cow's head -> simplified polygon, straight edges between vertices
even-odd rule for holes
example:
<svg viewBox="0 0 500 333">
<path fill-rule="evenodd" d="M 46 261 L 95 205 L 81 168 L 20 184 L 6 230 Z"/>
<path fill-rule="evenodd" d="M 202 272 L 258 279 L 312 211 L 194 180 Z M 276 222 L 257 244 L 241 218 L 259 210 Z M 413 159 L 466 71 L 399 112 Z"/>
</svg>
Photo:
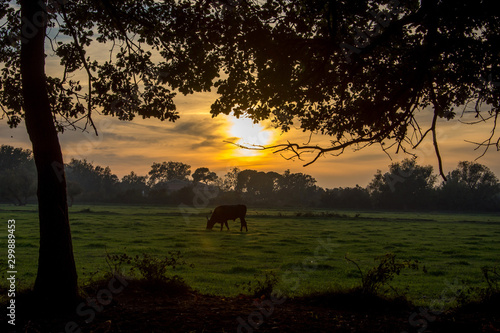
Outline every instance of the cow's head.
<svg viewBox="0 0 500 333">
<path fill-rule="evenodd" d="M 212 221 L 207 215 L 206 219 L 207 217 L 207 225 L 206 229 L 208 230 L 212 230 L 213 226 L 215 225 L 215 221 Z"/>
</svg>

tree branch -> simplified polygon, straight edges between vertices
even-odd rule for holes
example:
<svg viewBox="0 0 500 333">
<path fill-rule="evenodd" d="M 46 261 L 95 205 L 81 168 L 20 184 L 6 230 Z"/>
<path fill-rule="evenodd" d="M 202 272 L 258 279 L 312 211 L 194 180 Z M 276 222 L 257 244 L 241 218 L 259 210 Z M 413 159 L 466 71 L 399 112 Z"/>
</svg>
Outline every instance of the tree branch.
<svg viewBox="0 0 500 333">
<path fill-rule="evenodd" d="M 65 21 L 70 31 L 80 56 L 83 65 L 87 73 L 88 79 L 88 100 L 87 123 L 85 127 L 90 123 L 91 126 L 94 130 L 96 135 L 98 135 L 98 132 L 92 118 L 92 79 L 93 77 L 89 66 L 86 60 L 85 55 L 85 51 L 80 44 L 78 36 L 72 24 L 68 18 L 66 12 L 66 8 L 63 3 L 61 6 L 64 22 Z"/>
<path fill-rule="evenodd" d="M 436 155 L 438 160 L 439 172 L 444 181 L 448 180 L 447 179 L 444 173 L 442 161 L 442 158 L 441 158 L 438 144 L 436 127 L 437 121 L 438 113 L 439 112 L 435 111 L 433 119 L 432 126 L 433 143 L 435 150 Z"/>
<path fill-rule="evenodd" d="M 490 146 L 496 146 L 498 152 L 500 149 L 500 137 L 498 138 L 496 142 L 492 142 L 496 131 L 497 123 L 499 112 L 495 112 L 495 114 L 489 118 L 487 119 L 489 119 L 493 118 L 494 120 L 493 128 L 492 128 L 490 136 L 482 142 L 480 143 L 474 142 L 467 140 L 465 140 L 466 142 L 471 143 L 476 145 L 478 146 L 474 149 L 476 150 L 480 148 L 481 147 L 485 147 L 485 148 L 482 154 L 474 160 L 476 161 L 485 155 L 489 149 Z"/>
<path fill-rule="evenodd" d="M 444 181 L 447 180 L 443 170 L 442 159 L 440 153 L 438 144 L 436 126 L 437 128 L 437 121 L 438 115 L 444 110 L 438 101 L 431 81 L 429 92 L 432 102 L 434 106 L 434 113 L 431 127 L 426 133 L 426 134 L 430 131 L 432 132 L 433 142 L 434 147 L 435 151 L 438 161 L 439 172 Z"/>
</svg>

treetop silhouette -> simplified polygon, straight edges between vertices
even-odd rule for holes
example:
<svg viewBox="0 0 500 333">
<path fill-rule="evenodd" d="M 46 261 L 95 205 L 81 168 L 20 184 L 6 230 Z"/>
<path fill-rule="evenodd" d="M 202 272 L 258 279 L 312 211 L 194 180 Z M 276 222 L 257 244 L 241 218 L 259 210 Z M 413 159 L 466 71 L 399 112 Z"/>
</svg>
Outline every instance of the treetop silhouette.
<svg viewBox="0 0 500 333">
<path fill-rule="evenodd" d="M 222 113 L 248 116 L 255 120 L 272 119 L 275 125 L 285 131 L 296 125 L 306 132 L 323 134 L 331 137 L 330 145 L 285 143 L 267 147 L 290 152 L 292 157 L 302 157 L 307 151 L 313 155 L 306 165 L 312 163 L 327 153 L 339 154 L 349 147 L 361 148 L 378 143 L 385 152 L 394 146 L 397 151 L 408 151 L 418 146 L 427 137 L 431 137 L 439 163 L 441 174 L 444 178 L 437 136 L 437 120 L 441 118 L 450 120 L 472 111 L 476 118 L 473 122 L 492 121 L 491 133 L 477 142 L 478 146 L 500 148 L 499 136 L 495 132 L 499 108 L 500 68 L 498 64 L 500 23 L 498 11 L 494 10 L 494 1 L 487 0 L 479 1 L 403 1 L 393 0 L 371 1 L 318 0 L 314 1 L 269 1 L 262 5 L 245 1 L 223 20 L 226 26 L 223 38 L 226 75 L 214 83 L 220 96 L 212 106 L 211 112 L 215 115 Z"/>
</svg>

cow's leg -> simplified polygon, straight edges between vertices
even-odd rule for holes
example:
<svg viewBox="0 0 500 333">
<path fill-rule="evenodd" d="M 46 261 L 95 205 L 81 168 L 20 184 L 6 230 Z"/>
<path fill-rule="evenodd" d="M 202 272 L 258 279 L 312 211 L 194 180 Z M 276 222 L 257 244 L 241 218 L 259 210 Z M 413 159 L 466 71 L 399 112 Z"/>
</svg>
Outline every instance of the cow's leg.
<svg viewBox="0 0 500 333">
<path fill-rule="evenodd" d="M 221 227 L 220 231 L 224 230 L 223 229 L 224 223 L 224 221 L 219 222 L 221 223 Z"/>
<path fill-rule="evenodd" d="M 244 218 L 240 218 L 241 225 L 240 230 L 241 232 L 244 226 L 245 227 L 247 232 L 248 230 L 246 220 Z"/>
<path fill-rule="evenodd" d="M 227 228 L 227 230 L 229 230 L 228 221 L 227 219 L 225 222 L 225 224 Z"/>
</svg>

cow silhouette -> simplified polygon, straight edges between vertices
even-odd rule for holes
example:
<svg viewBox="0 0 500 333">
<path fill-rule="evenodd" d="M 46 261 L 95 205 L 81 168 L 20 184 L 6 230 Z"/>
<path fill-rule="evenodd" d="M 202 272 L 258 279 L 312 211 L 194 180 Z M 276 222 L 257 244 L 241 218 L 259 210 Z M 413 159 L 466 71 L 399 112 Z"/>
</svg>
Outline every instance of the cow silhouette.
<svg viewBox="0 0 500 333">
<path fill-rule="evenodd" d="M 209 219 L 207 215 L 207 225 L 206 229 L 211 230 L 216 223 L 221 223 L 221 232 L 223 229 L 224 224 L 229 231 L 228 220 L 232 220 L 234 221 L 239 217 L 241 224 L 240 230 L 241 232 L 244 226 L 247 232 L 248 231 L 247 224 L 245 219 L 247 208 L 245 205 L 222 205 L 216 207 L 212 213 Z"/>
</svg>

